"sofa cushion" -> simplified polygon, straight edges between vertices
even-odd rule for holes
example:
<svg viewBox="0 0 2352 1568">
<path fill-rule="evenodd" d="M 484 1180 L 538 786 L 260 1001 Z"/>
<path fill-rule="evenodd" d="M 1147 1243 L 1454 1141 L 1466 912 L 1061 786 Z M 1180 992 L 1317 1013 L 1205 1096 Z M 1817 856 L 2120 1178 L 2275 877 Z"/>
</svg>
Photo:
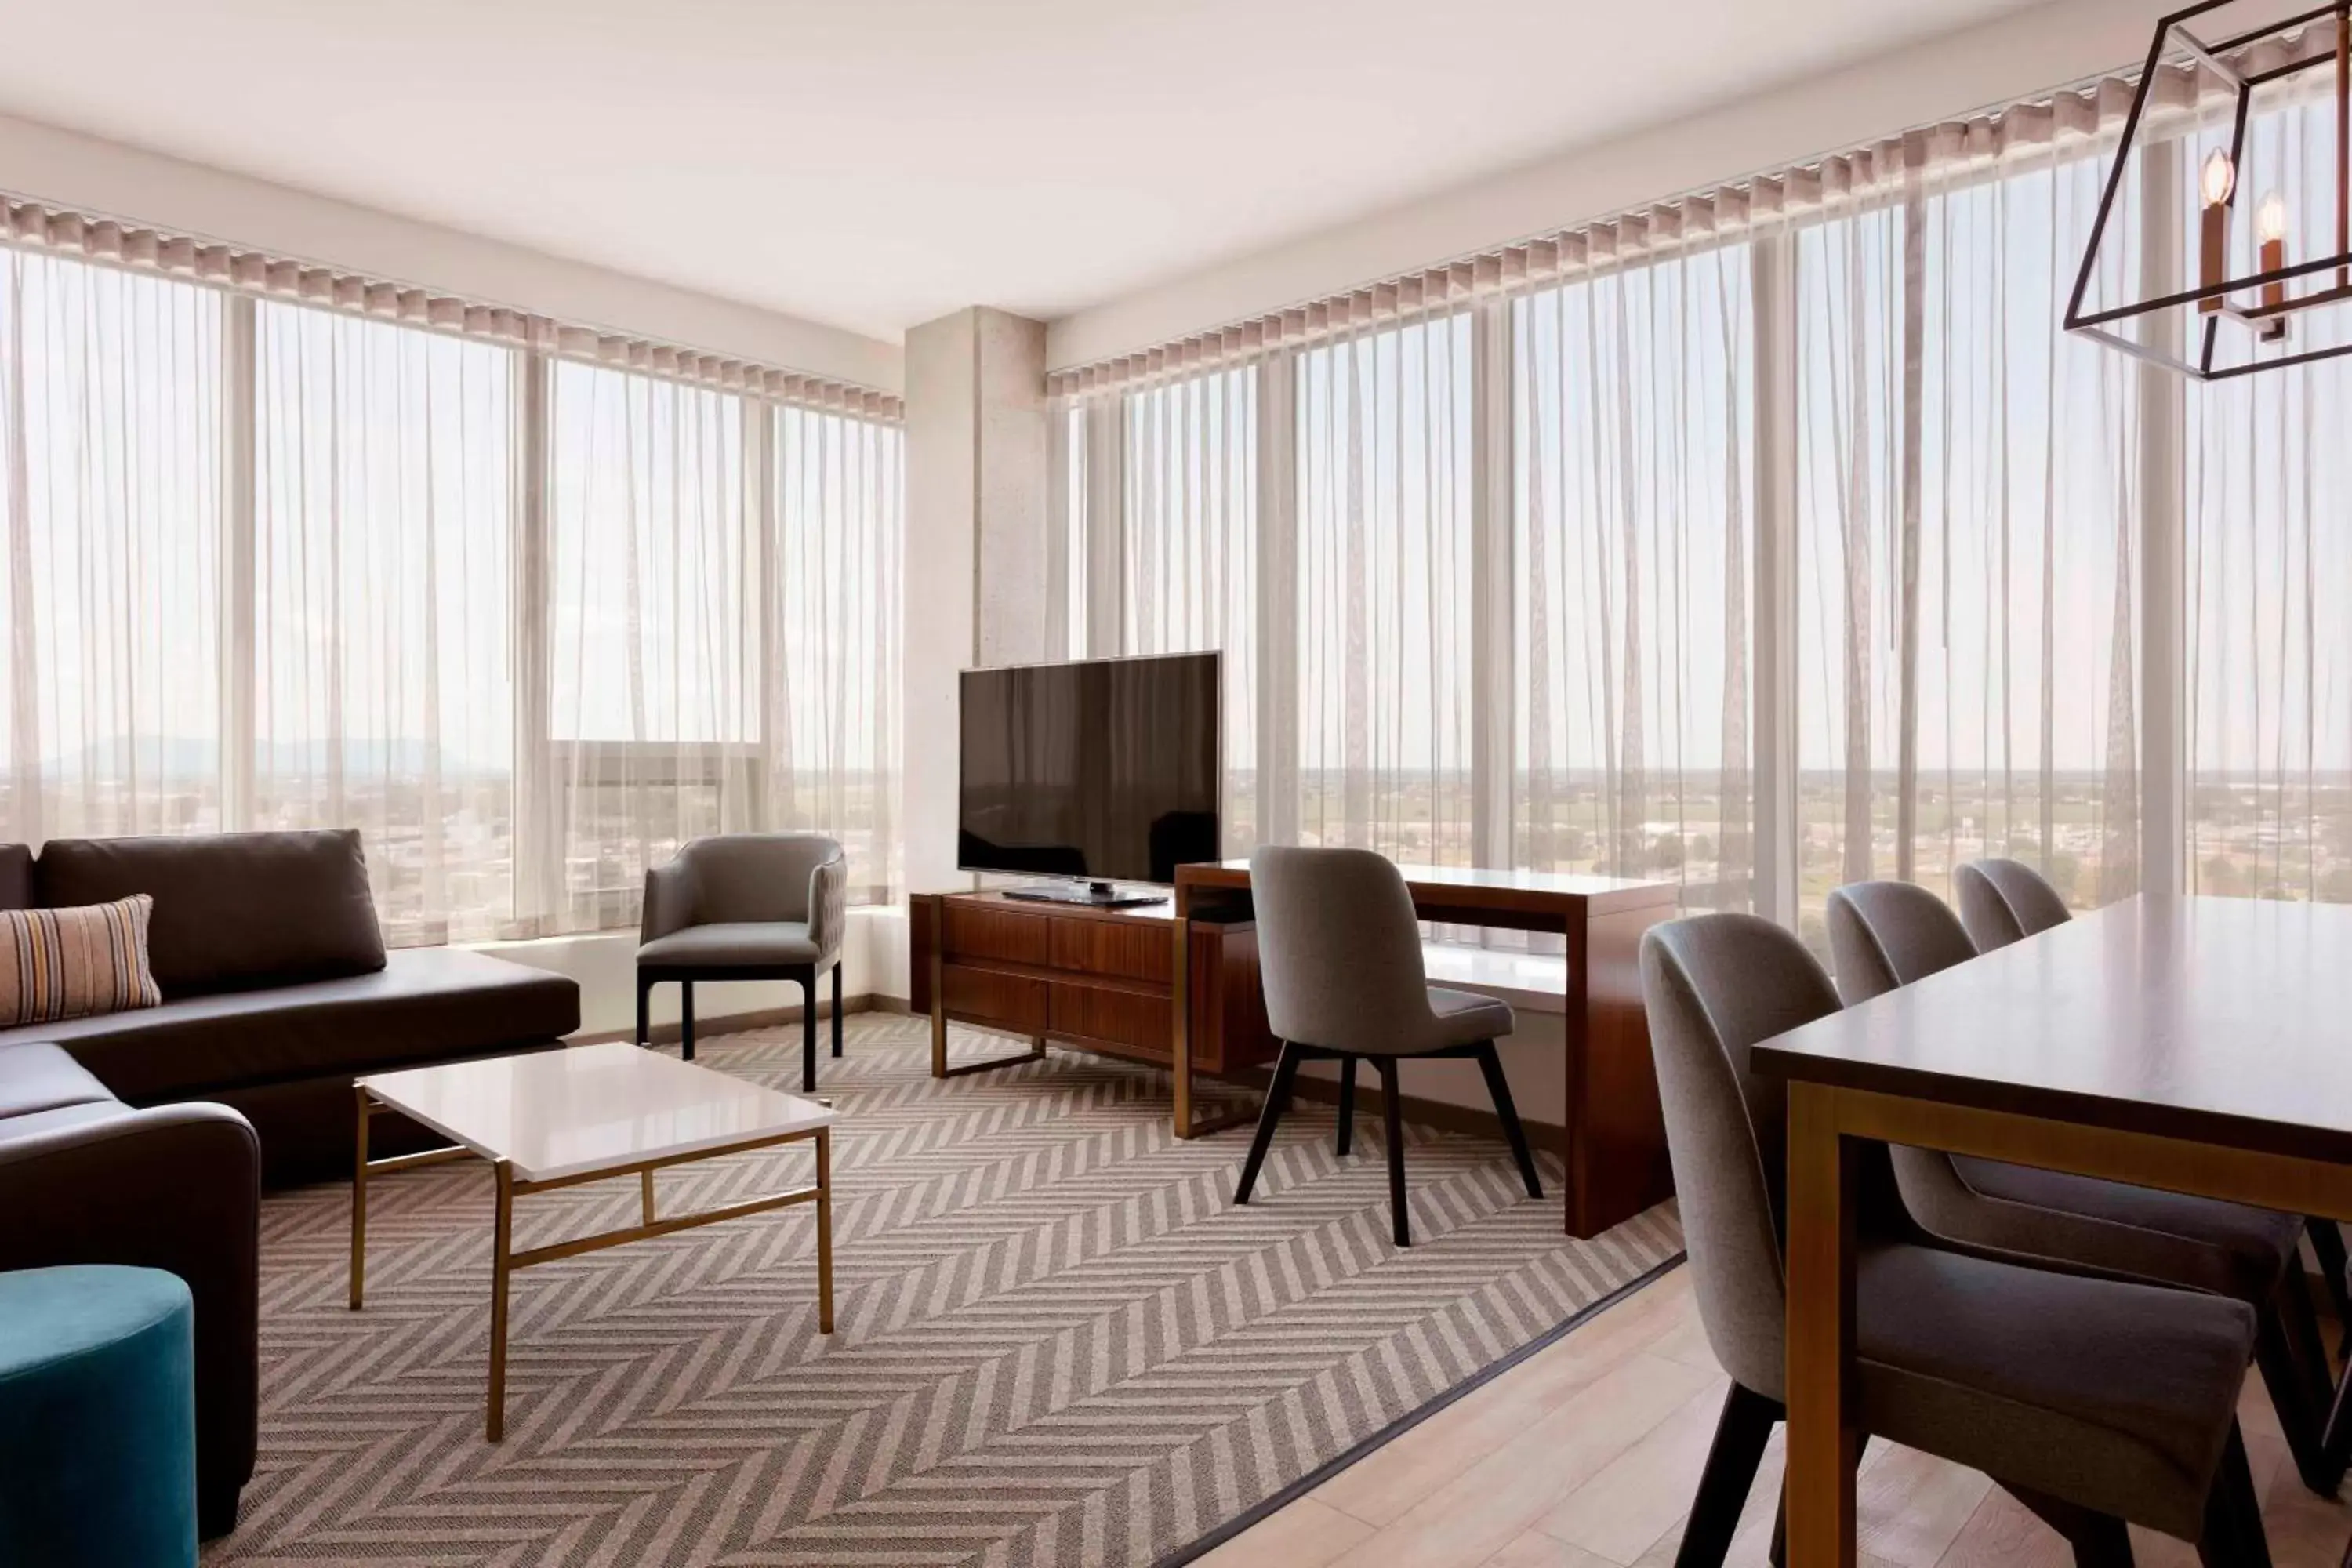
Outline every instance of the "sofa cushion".
<svg viewBox="0 0 2352 1568">
<path fill-rule="evenodd" d="M 75 1105 L 114 1103 L 114 1098 L 104 1086 L 60 1047 L 43 1041 L 0 1047 L 0 1121 Z"/>
<path fill-rule="evenodd" d="M 346 830 L 50 840 L 41 849 L 35 877 L 40 904 L 51 907 L 103 903 L 144 891 L 156 900 L 149 936 L 152 973 L 166 1001 L 263 985 L 363 974 L 384 968 L 385 953 L 369 889 L 359 833 Z"/>
<path fill-rule="evenodd" d="M 149 930 L 152 900 L 141 894 L 107 903 L 69 909 L 0 910 L 0 1026 L 28 1025 L 153 1006 L 162 1000 L 149 966 Z"/>
<path fill-rule="evenodd" d="M 397 950 L 379 972 L 255 991 L 190 997 L 146 1010 L 0 1032 L 0 1041 L 40 1039 L 58 1042 L 117 1095 L 137 1105 L 202 1096 L 216 1089 L 331 1074 L 352 1073 L 474 1054 L 497 1046 L 541 1044 L 578 1028 L 578 985 L 567 977 L 458 948 Z"/>
<path fill-rule="evenodd" d="M 30 847 L 22 844 L 0 844 L 0 911 L 35 908 L 34 858 Z"/>
</svg>

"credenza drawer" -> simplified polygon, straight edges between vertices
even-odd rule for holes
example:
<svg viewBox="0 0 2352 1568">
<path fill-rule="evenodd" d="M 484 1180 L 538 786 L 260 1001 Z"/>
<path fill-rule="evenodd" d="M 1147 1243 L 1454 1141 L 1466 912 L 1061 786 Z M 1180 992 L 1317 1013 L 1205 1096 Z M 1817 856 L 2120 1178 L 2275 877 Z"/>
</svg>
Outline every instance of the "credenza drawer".
<svg viewBox="0 0 2352 1568">
<path fill-rule="evenodd" d="M 1066 919 L 1051 922 L 1052 967 L 1085 974 L 1130 979 L 1162 985 L 1169 984 L 1172 972 L 1172 947 L 1170 928 L 1165 922 L 1144 923 L 1100 920 Z"/>
<path fill-rule="evenodd" d="M 1050 985 L 1050 1029 L 1054 1034 L 1108 1042 L 1165 1057 L 1171 1049 L 1172 1016 L 1170 999 L 1123 990 L 1058 982 Z"/>
<path fill-rule="evenodd" d="M 1041 980 L 949 963 L 941 971 L 941 990 L 945 1012 L 960 1020 L 1036 1035 L 1051 1026 L 1047 984 Z"/>
<path fill-rule="evenodd" d="M 1052 962 L 1054 922 L 1045 916 L 990 906 L 976 906 L 946 900 L 943 950 L 948 961 L 999 962 L 1045 967 Z"/>
</svg>

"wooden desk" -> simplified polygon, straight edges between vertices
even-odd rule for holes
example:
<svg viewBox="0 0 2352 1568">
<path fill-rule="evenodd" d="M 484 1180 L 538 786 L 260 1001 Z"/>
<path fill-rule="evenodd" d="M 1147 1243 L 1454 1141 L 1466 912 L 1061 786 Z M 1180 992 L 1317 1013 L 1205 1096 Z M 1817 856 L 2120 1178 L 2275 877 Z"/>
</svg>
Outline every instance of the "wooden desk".
<svg viewBox="0 0 2352 1568">
<path fill-rule="evenodd" d="M 1672 1183 L 1638 974 L 1639 941 L 1649 927 L 1675 915 L 1679 894 L 1674 884 L 1545 872 L 1409 866 L 1400 866 L 1421 919 L 1442 923 L 1561 934 L 1567 942 L 1565 1032 L 1567 1058 L 1563 1159 L 1569 1171 L 1564 1228 L 1573 1237 L 1591 1237 L 1671 1194 Z M 1186 973 L 1185 942 L 1193 914 L 1247 901 L 1249 882 L 1246 859 L 1177 867 L 1173 931 L 1176 973 Z M 1197 1121 L 1193 1114 L 1192 1050 L 1185 997 L 1180 990 L 1174 1019 L 1171 1062 L 1176 1133 L 1186 1139 L 1234 1123 L 1240 1116 Z"/>
<path fill-rule="evenodd" d="M 1787 1469 L 1790 1562 L 1800 1568 L 1850 1567 L 1856 1560 L 1851 1408 L 1853 1289 L 1853 1139 L 1927 1147 L 2352 1221 L 2352 908 L 2231 900 L 2136 898 L 1758 1045 L 1753 1066 L 1789 1079 Z"/>
</svg>

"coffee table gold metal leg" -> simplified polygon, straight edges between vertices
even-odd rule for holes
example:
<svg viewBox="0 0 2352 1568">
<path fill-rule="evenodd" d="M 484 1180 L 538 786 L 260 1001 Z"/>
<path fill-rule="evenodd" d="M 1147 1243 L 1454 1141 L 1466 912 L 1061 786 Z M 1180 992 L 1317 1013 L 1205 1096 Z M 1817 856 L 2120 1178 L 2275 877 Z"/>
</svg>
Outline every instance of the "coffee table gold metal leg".
<svg viewBox="0 0 2352 1568">
<path fill-rule="evenodd" d="M 830 1334 L 834 1331 L 834 1304 L 830 1205 L 830 1129 L 820 1129 L 815 1135 L 815 1189 L 820 1333 Z"/>
<path fill-rule="evenodd" d="M 651 1169 L 641 1170 L 642 1192 L 642 1216 L 644 1224 L 649 1226 L 655 1223 L 656 1215 L 654 1174 Z"/>
<path fill-rule="evenodd" d="M 352 1205 L 349 1306 L 352 1310 L 361 1310 L 363 1298 L 370 1110 L 368 1091 L 356 1084 L 354 1089 L 357 1111 Z"/>
<path fill-rule="evenodd" d="M 514 1180 L 511 1163 L 503 1160 L 496 1163 L 496 1201 L 487 1427 L 487 1439 L 495 1443 L 503 1437 L 503 1423 Z"/>
</svg>

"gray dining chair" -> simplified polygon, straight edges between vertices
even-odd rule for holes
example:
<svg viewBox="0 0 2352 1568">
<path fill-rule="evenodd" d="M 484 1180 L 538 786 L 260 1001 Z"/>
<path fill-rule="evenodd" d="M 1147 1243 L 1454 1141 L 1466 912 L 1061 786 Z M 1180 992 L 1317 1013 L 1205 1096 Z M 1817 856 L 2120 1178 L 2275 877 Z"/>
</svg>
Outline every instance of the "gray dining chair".
<svg viewBox="0 0 2352 1568">
<path fill-rule="evenodd" d="M 2069 1541 L 2078 1565 L 2129 1563 L 2128 1523 L 2195 1542 L 2207 1568 L 2269 1564 L 2257 1497 L 2233 1413 L 2254 1331 L 2250 1309 L 2222 1297 L 2044 1268 L 1942 1241 L 1914 1226 L 1895 1195 L 1883 1145 L 1863 1145 L 1857 1180 L 1859 1254 L 1854 1288 L 1855 1418 L 1862 1431 L 1984 1472 Z M 1706 1338 L 1732 1381 L 1675 1560 L 1679 1568 L 1714 1568 L 1722 1563 L 1774 1424 L 1785 1417 L 1786 1089 L 1782 1079 L 1752 1070 L 1753 1045 L 1838 1010 L 1839 997 L 1820 964 L 1793 935 L 1759 916 L 1717 913 L 1666 922 L 1644 934 L 1642 980 L 1685 1246 Z"/>
<path fill-rule="evenodd" d="M 2072 913 L 2054 888 L 2032 868 L 2016 859 L 1989 858 L 1960 866 L 1955 872 L 1956 897 L 1962 924 L 1979 952 L 1990 952 L 2070 921 Z M 2339 1226 L 2332 1220 L 2307 1217 L 2303 1226 L 2337 1321 L 2345 1331 L 2338 1360 L 2352 1364 L 2352 1264 Z"/>
<path fill-rule="evenodd" d="M 1955 872 L 1955 891 L 1961 922 L 1978 952 L 1990 952 L 2072 920 L 2064 899 L 2040 873 L 2020 860 L 1995 858 L 1961 865 Z"/>
<path fill-rule="evenodd" d="M 682 1057 L 694 1058 L 693 987 L 698 981 L 785 980 L 798 984 L 803 997 L 803 1093 L 816 1089 L 816 977 L 830 969 L 832 979 L 832 1056 L 843 1055 L 843 985 L 840 952 L 846 919 L 847 861 L 840 844 L 827 837 L 803 833 L 743 833 L 702 837 L 682 846 L 672 862 L 646 872 L 636 973 L 636 1041 L 642 1047 L 649 1038 L 649 998 L 654 985 L 673 981 L 680 986 Z"/>
<path fill-rule="evenodd" d="M 1410 1246 L 1398 1063 L 1407 1058 L 1465 1058 L 1477 1061 L 1529 1197 L 1542 1197 L 1538 1174 L 1494 1044 L 1514 1028 L 1513 1010 L 1499 999 L 1430 985 L 1425 979 L 1417 915 L 1401 873 L 1381 855 L 1361 849 L 1265 847 L 1251 857 L 1251 884 L 1268 1020 L 1282 1047 L 1252 1144 L 1238 1180 L 1234 1202 L 1247 1204 L 1302 1061 L 1336 1059 L 1340 1072 L 1337 1152 L 1346 1155 L 1351 1142 L 1356 1062 L 1369 1058 L 1381 1077 L 1393 1238 L 1399 1247 Z"/>
<path fill-rule="evenodd" d="M 1895 1147 L 1891 1161 L 1907 1210 L 1924 1228 L 1947 1240 L 2237 1299 L 2256 1310 L 2255 1360 L 2304 1481 L 2315 1491 L 2332 1497 L 2340 1469 L 2332 1478 L 2322 1430 L 2330 1391 L 2325 1348 L 2296 1249 L 2304 1220 L 2252 1206 L 1942 1152 Z M 1931 890 L 1903 881 L 1873 881 L 1844 886 L 1830 893 L 1825 917 L 1840 990 L 1847 1005 L 1857 1005 L 1977 956 L 1960 920 Z"/>
</svg>

